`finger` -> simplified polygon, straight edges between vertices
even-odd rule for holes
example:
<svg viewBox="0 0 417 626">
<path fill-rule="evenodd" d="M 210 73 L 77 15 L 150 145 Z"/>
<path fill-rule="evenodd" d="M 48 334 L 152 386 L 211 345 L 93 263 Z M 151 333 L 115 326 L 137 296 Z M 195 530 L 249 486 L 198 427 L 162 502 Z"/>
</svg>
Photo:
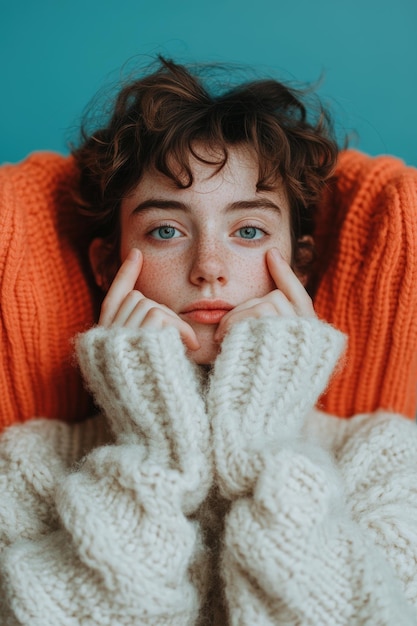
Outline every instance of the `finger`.
<svg viewBox="0 0 417 626">
<path fill-rule="evenodd" d="M 125 260 L 122 264 L 113 281 L 102 304 L 98 325 L 109 326 L 113 322 L 122 304 L 126 297 L 134 288 L 142 267 L 143 257 L 139 250 L 134 248 L 130 251 Z"/>
<path fill-rule="evenodd" d="M 277 248 L 273 248 L 267 251 L 266 257 L 268 269 L 277 287 L 286 297 L 294 307 L 298 315 L 308 317 L 315 316 L 315 313 L 312 301 L 304 287 L 290 266 L 282 256 Z"/>
<path fill-rule="evenodd" d="M 155 327 L 159 328 L 164 327 L 159 323 L 159 319 L 163 320 L 166 318 L 181 320 L 174 311 L 167 306 L 147 298 L 140 291 L 134 290 L 129 293 L 116 316 L 115 321 L 121 320 L 123 326 L 131 328 L 138 328 L 142 326 L 147 316 L 150 314 L 150 319 L 155 318 Z"/>
<path fill-rule="evenodd" d="M 288 300 L 283 292 L 278 289 L 275 289 L 262 297 L 250 299 L 238 305 L 229 311 L 222 319 L 220 323 L 227 322 L 230 318 L 234 317 L 238 314 L 248 311 L 247 316 L 250 316 L 249 311 L 258 311 L 255 314 L 256 317 L 261 317 L 272 314 L 273 315 L 283 315 L 287 316 L 296 314 L 294 307 Z"/>
<path fill-rule="evenodd" d="M 133 314 L 135 314 L 137 326 L 136 327 L 140 326 L 139 314 L 142 320 L 149 309 L 154 303 L 146 299 L 140 291 L 136 290 L 132 290 L 127 295 L 121 304 L 115 315 L 113 317 L 111 325 L 119 326 L 134 327 L 129 322 Z"/>
<path fill-rule="evenodd" d="M 112 326 L 118 326 L 131 329 L 146 328 L 161 329 L 170 326 L 177 328 L 183 341 L 189 349 L 194 350 L 198 349 L 200 345 L 193 329 L 170 309 L 164 305 L 155 302 L 143 296 L 141 292 L 133 289 L 126 297 L 113 319 Z"/>
<path fill-rule="evenodd" d="M 268 294 L 265 298 L 249 301 L 242 306 L 237 307 L 223 317 L 215 334 L 215 340 L 221 342 L 226 334 L 234 324 L 249 318 L 257 319 L 265 317 L 293 317 L 297 315 L 293 307 L 284 295 L 278 289 Z"/>
<path fill-rule="evenodd" d="M 193 351 L 198 349 L 201 347 L 193 328 L 179 317 L 171 310 L 165 310 L 158 306 L 154 306 L 149 308 L 149 309 L 141 321 L 140 327 L 144 329 L 160 329 L 168 327 L 173 327 L 177 329 L 183 342 L 188 349 Z M 134 314 L 129 318 L 128 323 L 134 323 Z"/>
<path fill-rule="evenodd" d="M 165 306 L 145 297 L 142 292 L 134 289 L 127 294 L 113 318 L 112 325 L 123 326 L 131 328 L 139 328 L 150 309 L 156 308 L 161 309 L 170 315 L 175 316 L 175 314 L 172 310 Z"/>
</svg>

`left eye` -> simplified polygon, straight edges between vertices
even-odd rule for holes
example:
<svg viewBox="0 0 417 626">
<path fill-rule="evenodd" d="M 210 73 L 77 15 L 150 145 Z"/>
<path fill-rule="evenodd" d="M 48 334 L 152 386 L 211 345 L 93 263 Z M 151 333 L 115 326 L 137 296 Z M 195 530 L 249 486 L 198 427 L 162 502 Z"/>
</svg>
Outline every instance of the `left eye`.
<svg viewBox="0 0 417 626">
<path fill-rule="evenodd" d="M 259 228 L 252 226 L 244 226 L 236 231 L 234 234 L 239 237 L 244 239 L 253 240 L 262 238 L 265 234 L 265 232 Z"/>
<path fill-rule="evenodd" d="M 173 226 L 165 225 L 166 226 L 161 226 L 152 230 L 149 234 L 156 239 L 161 240 L 166 240 L 181 237 L 181 232 Z"/>
</svg>

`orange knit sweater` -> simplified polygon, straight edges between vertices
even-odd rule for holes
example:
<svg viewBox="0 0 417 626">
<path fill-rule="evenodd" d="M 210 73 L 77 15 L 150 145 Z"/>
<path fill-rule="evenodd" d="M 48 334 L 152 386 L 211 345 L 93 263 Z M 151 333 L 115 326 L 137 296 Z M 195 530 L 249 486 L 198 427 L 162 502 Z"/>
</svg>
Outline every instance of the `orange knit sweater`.
<svg viewBox="0 0 417 626">
<path fill-rule="evenodd" d="M 351 150 L 341 154 L 334 182 L 327 190 L 317 213 L 317 243 L 320 264 L 311 282 L 317 314 L 348 334 L 349 344 L 345 366 L 335 377 L 320 406 L 325 410 L 346 417 L 381 407 L 413 417 L 416 409 L 417 363 L 417 171 L 390 157 L 373 158 Z M 0 389 L 1 401 L 0 428 L 36 416 L 57 417 L 67 421 L 82 420 L 92 408 L 72 358 L 72 336 L 93 324 L 97 311 L 95 293 L 86 264 L 87 242 L 71 199 L 71 190 L 77 183 L 77 173 L 71 158 L 48 153 L 36 153 L 18 165 L 7 165 L 0 168 Z"/>
<path fill-rule="evenodd" d="M 401 160 L 386 156 L 373 158 L 349 149 L 340 155 L 335 181 L 323 198 L 316 219 L 316 241 L 321 265 L 314 279 L 316 286 L 314 295 L 315 307 L 319 316 L 333 324 L 348 335 L 349 341 L 346 362 L 343 370 L 334 378 L 327 394 L 323 399 L 323 408 L 337 415 L 346 416 L 381 408 L 401 413 L 411 418 L 416 417 L 417 395 L 417 169 L 405 166 Z"/>
</svg>

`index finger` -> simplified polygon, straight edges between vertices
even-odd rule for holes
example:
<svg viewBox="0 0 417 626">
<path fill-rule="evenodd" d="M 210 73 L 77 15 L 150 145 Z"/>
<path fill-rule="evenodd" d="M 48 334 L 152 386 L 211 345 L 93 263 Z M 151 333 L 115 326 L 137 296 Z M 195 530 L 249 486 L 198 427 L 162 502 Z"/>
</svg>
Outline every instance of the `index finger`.
<svg viewBox="0 0 417 626">
<path fill-rule="evenodd" d="M 118 271 L 102 303 L 99 321 L 100 325 L 108 326 L 113 320 L 126 296 L 134 289 L 142 268 L 143 260 L 143 256 L 138 249 L 132 248 L 124 261 Z"/>
<path fill-rule="evenodd" d="M 282 256 L 277 248 L 273 248 L 268 250 L 266 258 L 269 272 L 277 287 L 287 298 L 299 315 L 305 315 L 309 316 L 314 315 L 314 310 L 311 299 L 300 280 L 289 265 Z"/>
</svg>

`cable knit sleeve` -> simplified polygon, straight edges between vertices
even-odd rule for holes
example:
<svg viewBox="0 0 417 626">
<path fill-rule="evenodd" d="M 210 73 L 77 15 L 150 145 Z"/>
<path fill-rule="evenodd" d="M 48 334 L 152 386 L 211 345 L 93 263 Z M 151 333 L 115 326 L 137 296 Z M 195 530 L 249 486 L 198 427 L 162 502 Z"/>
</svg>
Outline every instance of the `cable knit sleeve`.
<svg viewBox="0 0 417 626">
<path fill-rule="evenodd" d="M 281 624 L 311 626 L 416 625 L 415 594 L 416 548 L 406 550 L 410 542 L 416 544 L 416 533 L 413 528 L 417 510 L 414 485 L 415 461 L 411 462 L 411 448 L 416 449 L 416 433 L 410 428 L 411 443 L 402 442 L 408 449 L 407 453 L 386 452 L 369 432 L 364 431 L 354 445 L 350 436 L 342 440 L 334 454 L 302 434 L 305 420 L 325 386 L 343 345 L 343 337 L 331 327 L 315 319 L 270 319 L 246 321 L 232 329 L 225 341 L 212 377 L 208 403 L 215 439 L 215 469 L 223 495 L 232 502 L 225 526 L 222 571 L 231 625 L 276 625 Z M 236 375 L 229 394 L 224 380 L 230 360 L 236 363 Z M 362 470 L 357 467 L 368 452 L 372 460 Z"/>
<path fill-rule="evenodd" d="M 211 481 L 208 422 L 195 371 L 185 355 L 181 340 L 175 329 L 150 332 L 94 328 L 78 338 L 77 352 L 86 381 L 106 415 L 114 435 L 113 444 L 94 448 L 71 472 L 52 454 L 32 454 L 33 449 L 41 447 L 42 428 L 35 447 L 27 437 L 27 453 L 24 475 L 26 487 L 13 492 L 13 474 L 17 468 L 11 464 L 7 482 L 11 517 L 19 507 L 17 500 L 26 497 L 26 510 L 32 509 L 35 528 L 13 537 L 9 532 L 3 542 L 0 560 L 2 608 L 0 619 L 1 625 L 50 626 L 161 624 L 180 626 L 194 624 L 198 613 L 205 569 L 199 527 L 191 517 L 206 495 Z M 33 503 L 46 492 L 47 496 L 39 510 Z M 6 444 L 1 441 L 0 457 Z M 16 427 L 15 442 L 20 437 Z M 48 513 L 53 522 L 47 524 Z"/>
<path fill-rule="evenodd" d="M 343 439 L 335 451 L 339 469 L 344 479 L 347 500 L 352 517 L 358 524 L 364 533 L 380 550 L 401 582 L 406 598 L 417 609 L 417 424 L 400 416 L 379 411 L 374 414 L 365 414 L 348 421 Z"/>
<path fill-rule="evenodd" d="M 235 326 L 224 340 L 221 354 L 217 358 L 208 397 L 208 406 L 213 426 L 213 442 L 218 482 L 223 496 L 231 498 L 251 492 L 265 460 L 283 441 L 297 438 L 307 413 L 311 409 L 326 386 L 344 345 L 344 337 L 342 333 L 316 319 L 284 318 L 249 319 Z"/>
</svg>

